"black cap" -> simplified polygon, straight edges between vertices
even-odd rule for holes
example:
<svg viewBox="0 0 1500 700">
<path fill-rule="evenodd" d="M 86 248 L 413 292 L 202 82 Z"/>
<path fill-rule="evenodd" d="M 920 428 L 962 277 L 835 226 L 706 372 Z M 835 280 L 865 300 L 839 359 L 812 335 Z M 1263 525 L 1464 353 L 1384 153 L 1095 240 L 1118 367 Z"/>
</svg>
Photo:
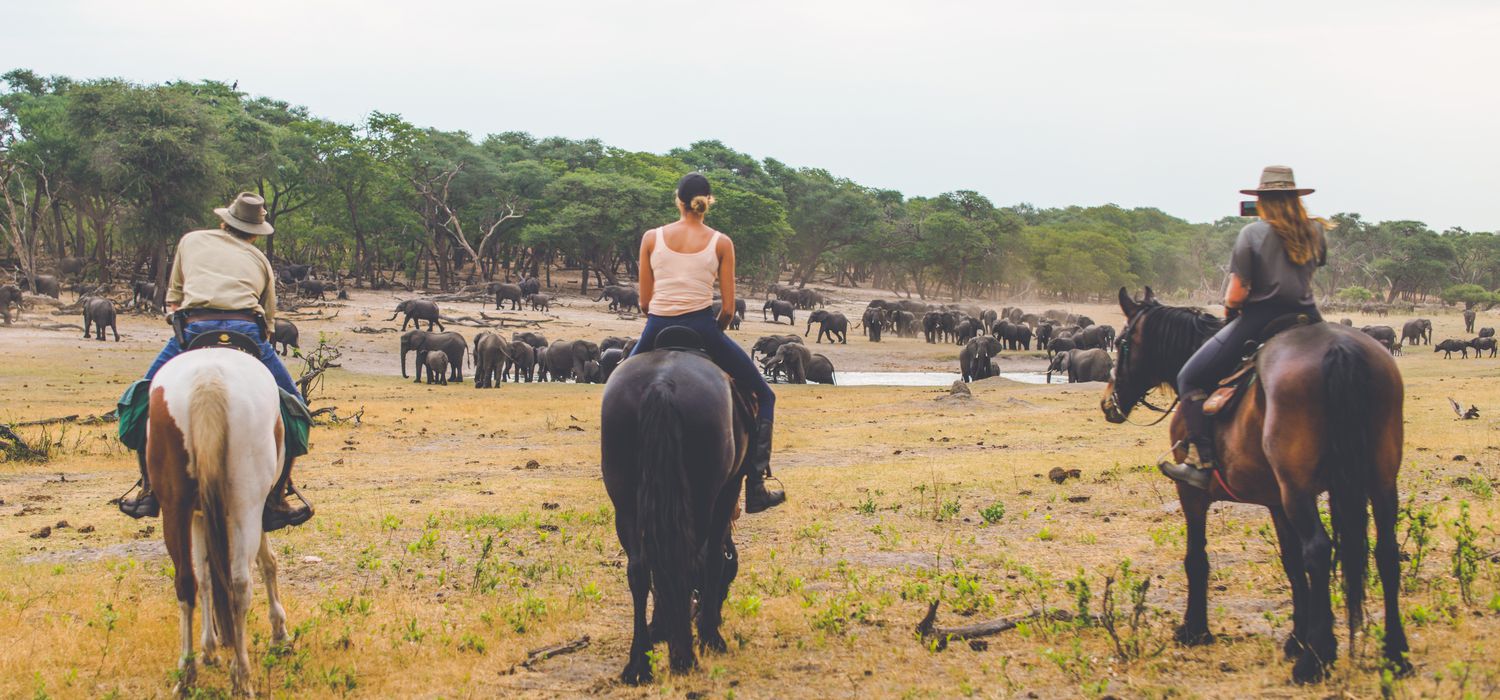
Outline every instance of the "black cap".
<svg viewBox="0 0 1500 700">
<path fill-rule="evenodd" d="M 686 204 L 692 203 L 693 199 L 699 196 L 711 196 L 712 192 L 708 179 L 702 174 L 698 172 L 692 172 L 682 177 L 677 186 L 676 195 L 679 200 Z"/>
</svg>

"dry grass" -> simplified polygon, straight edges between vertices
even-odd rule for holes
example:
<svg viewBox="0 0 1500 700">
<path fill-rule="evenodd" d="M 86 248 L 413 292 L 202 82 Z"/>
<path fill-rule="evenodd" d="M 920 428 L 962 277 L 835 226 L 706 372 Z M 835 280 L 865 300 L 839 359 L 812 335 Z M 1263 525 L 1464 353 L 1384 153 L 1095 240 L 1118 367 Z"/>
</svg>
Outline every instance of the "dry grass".
<svg viewBox="0 0 1500 700">
<path fill-rule="evenodd" d="M 973 401 L 951 402 L 932 389 L 782 387 L 778 469 L 793 498 L 788 506 L 738 522 L 742 570 L 731 591 L 725 630 L 732 652 L 701 658 L 702 669 L 637 690 L 615 683 L 629 644 L 629 599 L 608 501 L 597 477 L 598 386 L 506 385 L 497 390 L 416 386 L 392 376 L 394 336 L 347 336 L 354 370 L 330 374 L 327 398 L 345 410 L 365 407 L 363 425 L 320 428 L 299 471 L 320 512 L 310 525 L 274 535 L 295 644 L 270 655 L 262 592 L 253 613 L 257 687 L 275 696 L 508 696 L 876 697 L 1036 696 L 1371 697 L 1382 691 L 1373 645 L 1364 643 L 1320 686 L 1292 687 L 1279 644 L 1289 628 L 1290 601 L 1266 517 L 1256 508 L 1220 504 L 1210 520 L 1210 620 L 1220 643 L 1190 650 L 1167 643 L 1183 602 L 1182 527 L 1169 483 L 1147 467 L 1163 449 L 1165 429 L 1107 425 L 1097 411 L 1097 385 L 1037 387 L 993 380 L 976 385 Z M 168 694 L 176 656 L 176 607 L 154 521 L 129 521 L 105 503 L 133 480 L 134 465 L 104 427 L 70 427 L 49 464 L 0 464 L 0 557 L 0 629 L 14 630 L 0 651 L 0 695 L 152 697 Z M 1500 469 L 1500 365 L 1491 360 L 1449 361 L 1414 348 L 1401 362 L 1408 384 L 1408 450 L 1402 478 L 1404 502 L 1436 517 L 1431 546 L 1405 597 L 1417 674 L 1386 689 L 1400 697 L 1493 695 L 1500 684 L 1492 650 L 1500 640 L 1500 564 L 1479 562 L 1474 603 L 1463 602 L 1451 572 L 1457 504 L 1467 500 L 1483 554 L 1499 550 L 1493 480 Z M 156 336 L 103 345 L 53 334 L 0 330 L 9 354 L 0 421 L 102 411 L 150 359 Z M 945 623 L 1010 614 L 1041 604 L 1075 608 L 1080 579 L 1090 586 L 1090 610 L 1098 613 L 1105 576 L 1126 560 L 1151 579 L 1141 658 L 1124 660 L 1102 629 L 1038 624 L 991 639 L 987 650 L 926 648 L 912 632 L 929 599 L 942 598 Z M 908 340 L 873 347 L 855 337 L 836 359 L 842 367 L 944 368 L 953 353 Z M 560 324 L 591 338 L 630 328 L 575 299 Z M 511 673 L 527 650 L 587 634 L 595 643 L 583 651 Z M 1080 467 L 1084 478 L 1058 487 L 1043 477 L 1052 466 Z M 1449 395 L 1485 411 L 1479 421 L 1453 421 Z M 228 687 L 221 668 L 200 676 L 205 691 Z M 1457 334 L 1457 315 L 1440 317 L 1438 338 Z M 71 523 L 44 540 L 28 536 L 61 520 Z M 742 338 L 771 329 L 754 321 Z"/>
</svg>

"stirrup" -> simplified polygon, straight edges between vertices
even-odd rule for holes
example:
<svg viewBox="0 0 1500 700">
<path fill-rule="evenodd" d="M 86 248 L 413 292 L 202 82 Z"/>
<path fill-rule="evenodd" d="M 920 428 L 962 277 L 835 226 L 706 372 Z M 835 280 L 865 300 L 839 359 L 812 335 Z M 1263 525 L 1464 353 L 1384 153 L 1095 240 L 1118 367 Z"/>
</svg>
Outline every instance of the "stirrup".
<svg viewBox="0 0 1500 700">
<path fill-rule="evenodd" d="M 269 500 L 263 510 L 263 531 L 270 532 L 282 529 L 289 526 L 298 526 L 310 520 L 314 513 L 313 509 L 310 503 L 289 480 L 285 493 L 277 497 L 285 507 L 287 496 L 294 497 L 300 505 L 285 510 L 273 508 Z"/>
<path fill-rule="evenodd" d="M 151 491 L 145 488 L 144 479 L 138 479 L 124 494 L 115 500 L 120 512 L 134 519 L 160 516 L 160 506 L 159 501 Z M 135 499 L 126 498 L 137 489 L 141 489 L 141 496 Z"/>
</svg>

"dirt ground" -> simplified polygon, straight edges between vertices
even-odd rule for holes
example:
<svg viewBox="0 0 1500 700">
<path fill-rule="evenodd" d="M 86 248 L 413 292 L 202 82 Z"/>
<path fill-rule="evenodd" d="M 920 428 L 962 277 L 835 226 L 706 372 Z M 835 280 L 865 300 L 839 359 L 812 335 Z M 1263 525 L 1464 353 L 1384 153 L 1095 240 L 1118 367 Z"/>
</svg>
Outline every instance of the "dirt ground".
<svg viewBox="0 0 1500 700">
<path fill-rule="evenodd" d="M 1410 679 L 1382 681 L 1374 646 L 1364 635 L 1350 657 L 1341 623 L 1341 658 L 1330 681 L 1295 687 L 1280 650 L 1292 609 L 1269 521 L 1259 508 L 1220 503 L 1210 519 L 1210 620 L 1218 643 L 1185 649 L 1169 642 L 1184 601 L 1183 528 L 1171 485 L 1150 466 L 1166 447 L 1166 427 L 1112 426 L 1099 415 L 1100 384 L 1036 386 L 997 379 L 976 383 L 969 401 L 932 388 L 782 386 L 775 466 L 791 497 L 788 505 L 737 523 L 741 567 L 726 609 L 729 654 L 702 656 L 699 669 L 635 689 L 616 682 L 630 641 L 630 603 L 610 506 L 598 477 L 598 385 L 424 386 L 400 378 L 392 294 L 353 290 L 354 300 L 311 309 L 297 320 L 305 347 L 323 334 L 345 353 L 314 402 L 360 422 L 314 428 L 312 453 L 299 463 L 300 480 L 319 510 L 311 524 L 274 534 L 294 643 L 273 650 L 260 586 L 252 613 L 256 689 L 274 697 L 449 697 L 1099 697 L 1485 697 L 1500 694 L 1500 572 L 1495 491 L 1500 453 L 1500 359 L 1446 360 L 1423 346 L 1399 359 L 1407 384 L 1407 450 L 1402 474 L 1405 608 L 1417 671 Z M 0 697 L 158 697 L 170 694 L 176 658 L 177 611 L 156 520 L 129 521 L 108 504 L 136 478 L 134 460 L 116 443 L 113 425 L 58 424 L 17 430 L 52 453 L 46 462 L 0 461 L 0 608 Z M 77 322 L 38 308 L 1 332 L 0 423 L 104 413 L 165 342 L 167 326 L 144 315 L 123 316 L 121 343 L 82 340 L 78 331 L 29 328 L 33 322 Z M 1051 606 L 1101 612 L 1107 574 L 1120 610 L 1131 608 L 1119 590 L 1126 580 L 1148 581 L 1139 624 L 1118 626 L 1119 645 L 1099 626 L 1035 622 L 976 644 L 937 650 L 912 632 L 931 600 L 941 600 L 939 624 L 965 624 Z M 816 346 L 842 371 L 957 371 L 957 347 L 889 337 L 876 346 L 852 330 L 848 345 Z M 635 334 L 642 320 L 621 318 L 581 296 L 564 294 L 551 313 L 505 312 L 505 331 L 539 328 L 552 340 Z M 582 650 L 521 668 L 528 650 L 585 637 Z M 854 319 L 874 292 L 835 289 L 836 306 Z M 1465 337 L 1456 311 L 1431 315 L 1438 338 Z M 762 322 L 754 303 L 738 341 L 789 328 Z M 200 672 L 200 693 L 222 695 L 228 677 L 217 667 Z M 1040 370 L 1037 353 L 1006 353 L 1006 370 Z M 1456 421 L 1448 397 L 1481 408 L 1479 420 Z M 1455 560 L 1466 508 L 1475 554 Z M 1121 327 L 1115 307 L 1070 308 Z M 1080 470 L 1082 476 L 1057 485 L 1045 477 L 1053 466 Z M 442 304 L 445 315 L 480 317 L 478 304 Z M 1354 316 L 1355 324 L 1402 321 Z"/>
</svg>

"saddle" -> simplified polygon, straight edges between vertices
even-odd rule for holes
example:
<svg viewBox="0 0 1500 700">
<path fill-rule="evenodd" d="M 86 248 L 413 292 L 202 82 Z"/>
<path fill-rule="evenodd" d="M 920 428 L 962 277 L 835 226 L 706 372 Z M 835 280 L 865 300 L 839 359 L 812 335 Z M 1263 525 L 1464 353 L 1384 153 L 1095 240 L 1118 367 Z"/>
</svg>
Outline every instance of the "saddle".
<svg viewBox="0 0 1500 700">
<path fill-rule="evenodd" d="M 259 343 L 247 335 L 232 331 L 218 330 L 198 334 L 184 347 L 184 352 L 208 348 L 225 348 L 239 350 L 259 359 L 261 353 Z"/>
<path fill-rule="evenodd" d="M 712 361 L 706 350 L 706 345 L 699 333 L 685 326 L 669 326 L 658 334 L 654 350 L 691 353 Z M 750 426 L 755 426 L 757 417 L 756 402 L 752 392 L 741 389 L 731 376 L 726 375 L 730 383 L 734 405 L 734 409 L 740 419 Z"/>
<path fill-rule="evenodd" d="M 1318 313 L 1297 312 L 1279 317 L 1270 322 L 1255 339 L 1246 343 L 1246 353 L 1239 366 L 1218 384 L 1218 388 L 1205 400 L 1202 410 L 1205 416 L 1224 414 L 1237 403 L 1238 398 L 1254 385 L 1258 377 L 1257 362 L 1259 351 L 1276 335 L 1292 329 L 1324 322 Z"/>
</svg>

